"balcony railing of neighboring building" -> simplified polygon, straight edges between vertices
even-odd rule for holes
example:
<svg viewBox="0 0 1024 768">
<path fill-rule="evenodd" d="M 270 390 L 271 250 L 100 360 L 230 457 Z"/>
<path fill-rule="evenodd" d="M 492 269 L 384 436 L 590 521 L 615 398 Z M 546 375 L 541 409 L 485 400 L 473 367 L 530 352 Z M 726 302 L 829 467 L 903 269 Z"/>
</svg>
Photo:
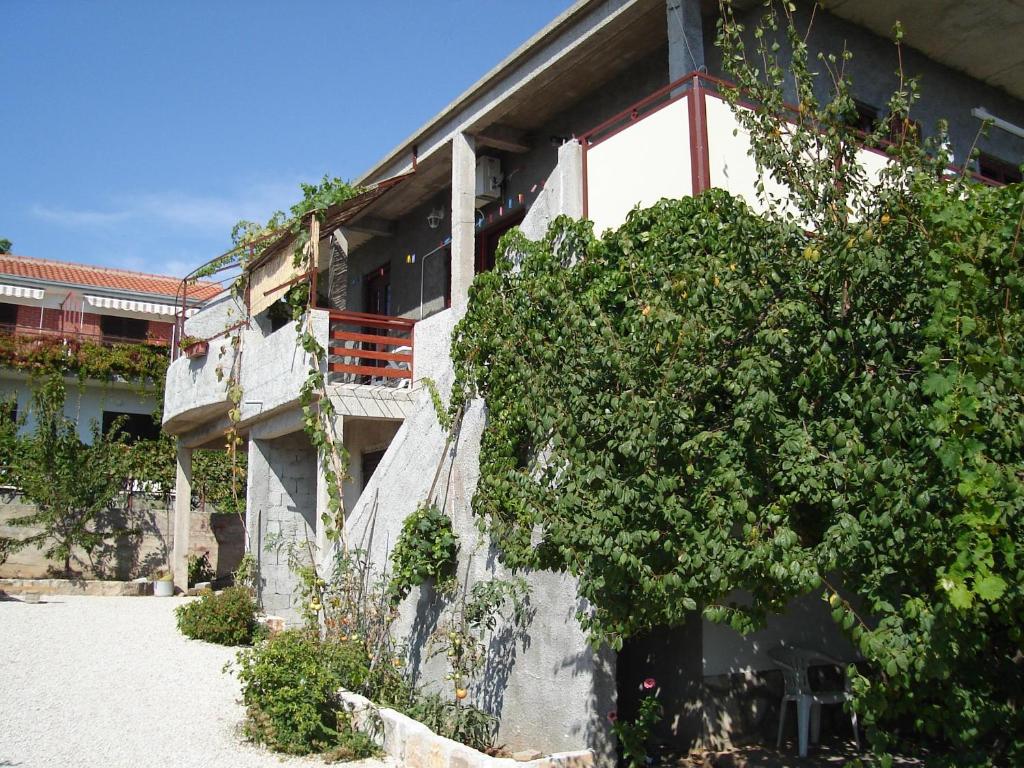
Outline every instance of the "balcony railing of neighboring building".
<svg viewBox="0 0 1024 768">
<path fill-rule="evenodd" d="M 165 347 L 170 343 L 169 338 L 150 336 L 122 336 L 70 326 L 51 328 L 15 323 L 0 323 L 0 334 L 8 336 L 17 336 L 82 341 L 109 346 L 125 344 L 141 344 L 151 346 Z"/>
</svg>

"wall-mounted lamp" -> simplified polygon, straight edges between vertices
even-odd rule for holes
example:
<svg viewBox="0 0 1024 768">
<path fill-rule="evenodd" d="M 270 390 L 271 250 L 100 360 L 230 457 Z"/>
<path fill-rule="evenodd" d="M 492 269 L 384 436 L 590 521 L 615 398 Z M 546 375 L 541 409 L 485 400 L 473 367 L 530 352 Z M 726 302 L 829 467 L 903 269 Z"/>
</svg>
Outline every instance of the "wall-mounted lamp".
<svg viewBox="0 0 1024 768">
<path fill-rule="evenodd" d="M 427 224 L 432 229 L 437 229 L 444 217 L 444 208 L 435 208 L 427 215 Z"/>
</svg>

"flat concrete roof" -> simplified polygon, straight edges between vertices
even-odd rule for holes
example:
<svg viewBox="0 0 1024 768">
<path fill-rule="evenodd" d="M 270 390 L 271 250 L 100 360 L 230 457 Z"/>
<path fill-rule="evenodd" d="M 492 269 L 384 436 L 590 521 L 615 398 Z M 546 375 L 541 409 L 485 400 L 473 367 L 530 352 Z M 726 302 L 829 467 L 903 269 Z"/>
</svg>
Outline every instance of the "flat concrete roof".
<svg viewBox="0 0 1024 768">
<path fill-rule="evenodd" d="M 660 37 L 652 42 L 656 45 L 666 40 L 664 0 L 579 0 L 523 44 L 357 179 L 358 184 L 367 184 L 398 173 L 410 166 L 414 147 L 418 147 L 420 159 L 437 150 L 436 140 L 457 130 L 482 129 L 495 120 L 484 117 L 502 104 L 522 106 L 528 91 L 530 122 L 550 113 L 553 104 L 568 106 L 575 95 L 582 96 L 588 91 L 580 85 L 599 83 L 612 76 L 633 53 L 651 49 L 652 20 L 660 30 Z M 503 109 L 506 116 L 514 110 Z M 578 66 L 585 60 L 587 67 Z M 618 45 L 608 45 L 613 39 Z"/>
<path fill-rule="evenodd" d="M 592 90 L 667 39 L 665 0 L 578 0 L 397 146 L 356 181 L 365 185 L 410 169 L 415 147 L 421 160 L 441 150 L 444 139 L 456 131 L 482 131 L 495 122 L 528 130 Z M 898 19 L 904 26 L 906 44 L 934 60 L 1008 92 L 1012 96 L 1024 100 L 1024 46 L 1017 43 L 1024 38 L 1024 0 L 822 0 L 827 11 L 887 38 Z M 444 158 L 437 156 L 431 164 L 434 177 L 445 168 Z M 758 0 L 733 0 L 737 7 L 753 7 Z M 405 194 L 414 194 L 423 184 L 408 184 Z M 713 12 L 714 0 L 702 0 L 706 13 Z M 435 188 L 439 179 L 431 178 L 426 186 Z"/>
</svg>

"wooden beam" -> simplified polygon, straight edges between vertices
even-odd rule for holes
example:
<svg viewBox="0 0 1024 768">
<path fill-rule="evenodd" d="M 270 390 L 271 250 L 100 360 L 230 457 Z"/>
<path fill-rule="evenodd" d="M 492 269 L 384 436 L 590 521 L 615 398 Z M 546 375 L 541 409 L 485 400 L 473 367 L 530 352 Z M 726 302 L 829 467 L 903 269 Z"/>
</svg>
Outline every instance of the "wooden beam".
<svg viewBox="0 0 1024 768">
<path fill-rule="evenodd" d="M 358 232 L 376 236 L 391 237 L 397 232 L 397 222 L 390 220 L 368 215 L 361 217 L 354 221 L 345 224 L 345 228 Z"/>
<path fill-rule="evenodd" d="M 530 147 L 526 140 L 525 132 L 506 126 L 496 124 L 489 127 L 483 131 L 475 134 L 477 147 L 484 146 L 513 153 L 524 153 L 529 151 Z"/>
</svg>

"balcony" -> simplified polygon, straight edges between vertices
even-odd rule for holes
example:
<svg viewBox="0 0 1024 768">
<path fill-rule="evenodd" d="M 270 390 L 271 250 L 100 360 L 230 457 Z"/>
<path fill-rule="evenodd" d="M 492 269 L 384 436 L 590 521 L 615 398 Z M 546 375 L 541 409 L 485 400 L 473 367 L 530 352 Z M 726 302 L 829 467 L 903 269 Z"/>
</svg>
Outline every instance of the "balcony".
<svg viewBox="0 0 1024 768">
<path fill-rule="evenodd" d="M 414 320 L 403 318 L 346 311 L 332 311 L 328 313 L 330 325 L 328 352 L 329 356 L 328 372 L 331 383 L 373 384 L 408 388 L 413 380 Z"/>
<path fill-rule="evenodd" d="M 759 182 L 758 168 L 750 153 L 750 135 L 741 127 L 721 92 L 731 84 L 696 72 L 660 89 L 581 136 L 583 152 L 584 215 L 595 223 L 595 233 L 620 226 L 634 206 L 647 207 L 661 199 L 691 196 L 711 187 L 722 188 L 744 199 L 756 212 L 764 209 L 756 190 Z M 862 147 L 856 157 L 870 178 L 878 174 L 889 159 L 882 149 Z M 765 193 L 774 198 L 788 197 L 787 190 L 767 176 L 764 180 Z M 999 183 L 976 174 L 969 174 L 984 184 Z"/>
<path fill-rule="evenodd" d="M 149 336 L 141 337 L 118 336 L 100 331 L 87 330 L 81 327 L 71 326 L 66 326 L 58 328 L 51 328 L 15 323 L 0 323 L 0 335 L 65 340 L 71 340 L 107 346 L 126 344 L 139 344 L 158 347 L 166 347 L 170 344 L 168 339 Z"/>
</svg>

